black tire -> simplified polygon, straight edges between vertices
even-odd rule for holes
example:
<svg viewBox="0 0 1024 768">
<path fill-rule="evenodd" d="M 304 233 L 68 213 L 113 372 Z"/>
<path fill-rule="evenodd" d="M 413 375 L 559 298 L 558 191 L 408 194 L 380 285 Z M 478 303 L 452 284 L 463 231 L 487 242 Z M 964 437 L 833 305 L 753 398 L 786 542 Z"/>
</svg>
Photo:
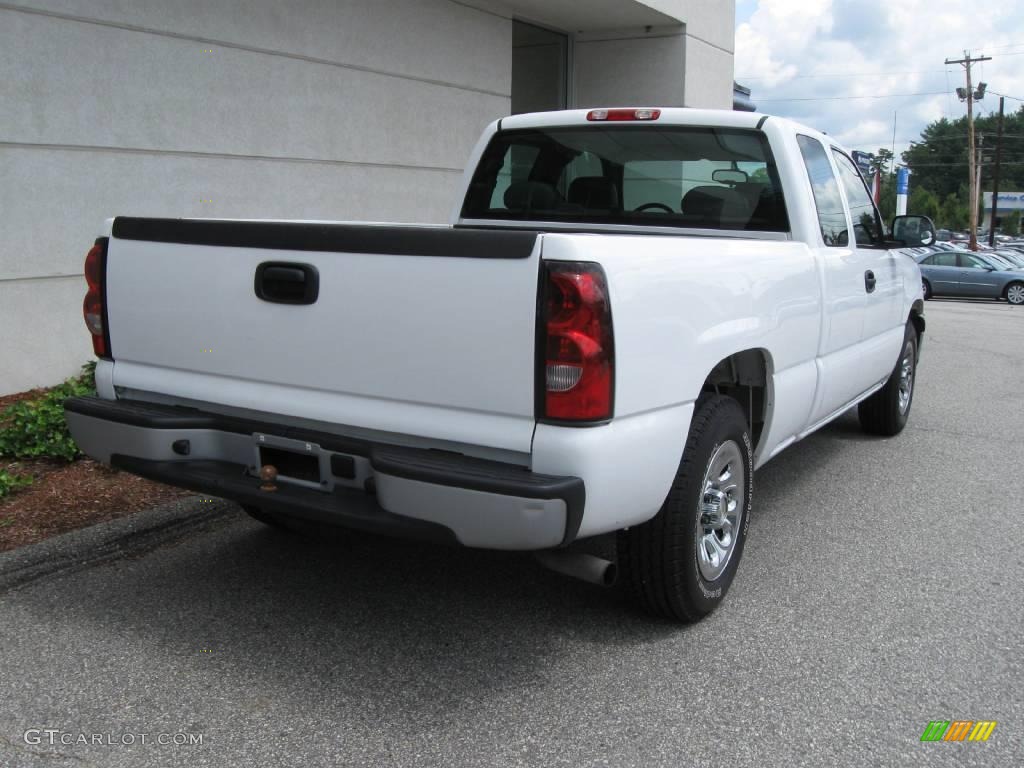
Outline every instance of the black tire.
<svg viewBox="0 0 1024 768">
<path fill-rule="evenodd" d="M 1016 281 L 1007 285 L 1005 290 L 1003 296 L 1011 305 L 1018 306 L 1024 305 L 1024 293 L 1021 293 L 1018 289 L 1024 288 L 1024 283 Z M 1014 297 L 1011 299 L 1011 289 L 1014 293 Z"/>
<path fill-rule="evenodd" d="M 241 505 L 243 510 L 254 519 L 274 529 L 282 531 L 290 531 L 291 529 L 285 522 L 283 517 L 265 511 L 258 507 L 250 505 Z"/>
<path fill-rule="evenodd" d="M 751 440 L 746 418 L 738 403 L 730 397 L 714 395 L 699 399 L 676 476 L 667 498 L 656 516 L 647 522 L 620 532 L 618 536 L 618 562 L 623 581 L 641 607 L 651 614 L 685 622 L 697 621 L 713 611 L 723 600 L 730 586 L 741 558 L 750 518 L 753 472 Z M 698 548 L 707 537 L 707 529 L 703 528 L 703 537 L 698 537 L 697 525 L 704 525 L 705 484 L 712 460 L 719 461 L 723 450 L 731 451 L 744 472 L 738 482 L 743 498 L 734 502 L 740 514 L 732 530 L 735 534 L 721 573 L 711 580 L 705 578 L 699 559 Z"/>
<path fill-rule="evenodd" d="M 930 300 L 933 295 L 932 289 L 929 281 L 925 279 L 922 279 L 923 299 L 926 300 Z"/>
<path fill-rule="evenodd" d="M 901 352 L 886 384 L 882 388 L 860 403 L 857 411 L 862 430 L 869 434 L 884 436 L 894 436 L 902 431 L 908 420 L 913 401 L 917 362 L 917 334 L 912 324 L 908 323 Z M 906 402 L 904 406 L 901 393 L 904 380 L 903 369 L 908 363 L 910 376 Z"/>
</svg>

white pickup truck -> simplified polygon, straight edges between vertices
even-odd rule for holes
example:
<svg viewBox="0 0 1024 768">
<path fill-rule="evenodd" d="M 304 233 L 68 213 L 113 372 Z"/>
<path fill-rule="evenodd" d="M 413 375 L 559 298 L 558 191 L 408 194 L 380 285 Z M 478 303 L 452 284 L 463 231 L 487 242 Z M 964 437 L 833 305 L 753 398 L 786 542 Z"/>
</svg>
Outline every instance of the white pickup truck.
<svg viewBox="0 0 1024 768">
<path fill-rule="evenodd" d="M 895 436 L 907 421 L 924 324 L 921 277 L 915 262 L 890 248 L 930 243 L 935 228 L 923 217 L 898 217 L 890 240 L 851 157 L 829 137 L 781 118 L 725 111 L 632 108 L 542 113 L 504 118 L 487 127 L 469 161 L 462 195 L 448 227 L 296 221 L 113 218 L 87 256 L 85 318 L 97 355 L 97 397 L 72 399 L 65 406 L 72 435 L 87 455 L 132 473 L 237 501 L 263 523 L 283 525 L 296 518 L 483 548 L 536 551 L 548 566 L 598 583 L 622 577 L 645 609 L 679 620 L 696 621 L 723 600 L 739 564 L 750 520 L 754 469 L 854 405 L 867 432 Z M 616 562 L 587 554 L 573 542 L 613 532 L 618 538 Z"/>
</svg>

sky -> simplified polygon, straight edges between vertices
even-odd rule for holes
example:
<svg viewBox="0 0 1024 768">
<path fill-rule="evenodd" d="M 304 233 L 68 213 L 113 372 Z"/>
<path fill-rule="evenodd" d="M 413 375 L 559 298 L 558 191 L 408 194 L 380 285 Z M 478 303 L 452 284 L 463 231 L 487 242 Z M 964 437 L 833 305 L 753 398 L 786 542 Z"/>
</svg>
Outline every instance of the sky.
<svg viewBox="0 0 1024 768">
<path fill-rule="evenodd" d="M 964 67 L 944 64 L 945 59 L 962 58 L 965 50 L 994 58 L 973 67 L 972 78 L 989 84 L 986 97 L 975 105 L 981 114 L 998 111 L 998 93 L 1018 98 L 1006 98 L 1005 111 L 1016 111 L 1024 98 L 1024 1 L 972 2 L 968 0 L 736 0 L 735 81 L 752 89 L 752 98 L 761 112 L 789 117 L 836 137 L 847 148 L 872 152 L 881 147 L 892 148 L 894 136 L 897 157 L 929 122 L 944 117 L 955 119 L 967 113 L 953 89 L 964 84 Z"/>
</svg>

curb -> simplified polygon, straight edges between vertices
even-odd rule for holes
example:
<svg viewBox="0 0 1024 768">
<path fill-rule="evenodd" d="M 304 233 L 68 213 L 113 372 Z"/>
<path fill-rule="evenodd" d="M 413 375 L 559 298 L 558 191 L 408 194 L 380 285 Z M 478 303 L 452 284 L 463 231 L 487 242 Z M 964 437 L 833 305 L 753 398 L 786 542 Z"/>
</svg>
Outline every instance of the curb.
<svg viewBox="0 0 1024 768">
<path fill-rule="evenodd" d="M 13 590 L 44 578 L 70 574 L 96 565 L 145 553 L 166 544 L 192 535 L 199 530 L 209 530 L 217 523 L 240 512 L 236 504 L 218 499 L 212 504 L 196 504 L 197 497 L 188 497 L 120 518 L 62 534 L 0 554 L 0 593 Z"/>
</svg>

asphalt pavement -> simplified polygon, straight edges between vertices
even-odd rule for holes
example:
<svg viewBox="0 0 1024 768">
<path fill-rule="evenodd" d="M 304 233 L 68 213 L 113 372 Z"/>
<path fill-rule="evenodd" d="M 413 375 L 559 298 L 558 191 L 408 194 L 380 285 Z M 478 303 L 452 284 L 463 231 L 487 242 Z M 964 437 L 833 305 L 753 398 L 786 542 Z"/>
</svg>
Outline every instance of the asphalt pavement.
<svg viewBox="0 0 1024 768">
<path fill-rule="evenodd" d="M 750 537 L 733 588 L 720 611 L 695 626 L 679 626 L 643 617 L 621 595 L 546 572 L 528 555 L 460 550 L 360 535 L 283 536 L 252 521 L 231 504 L 193 499 L 0 556 L 0 766 L 218 766 L 857 766 L 1024 766 L 1024 407 L 1024 310 L 996 302 L 934 301 L 926 304 L 928 327 L 910 425 L 894 440 L 864 437 L 852 413 L 780 455 L 757 473 Z M 999 723 L 986 743 L 920 742 L 931 720 L 994 720 Z M 158 744 L 183 733 L 202 744 Z"/>
</svg>

